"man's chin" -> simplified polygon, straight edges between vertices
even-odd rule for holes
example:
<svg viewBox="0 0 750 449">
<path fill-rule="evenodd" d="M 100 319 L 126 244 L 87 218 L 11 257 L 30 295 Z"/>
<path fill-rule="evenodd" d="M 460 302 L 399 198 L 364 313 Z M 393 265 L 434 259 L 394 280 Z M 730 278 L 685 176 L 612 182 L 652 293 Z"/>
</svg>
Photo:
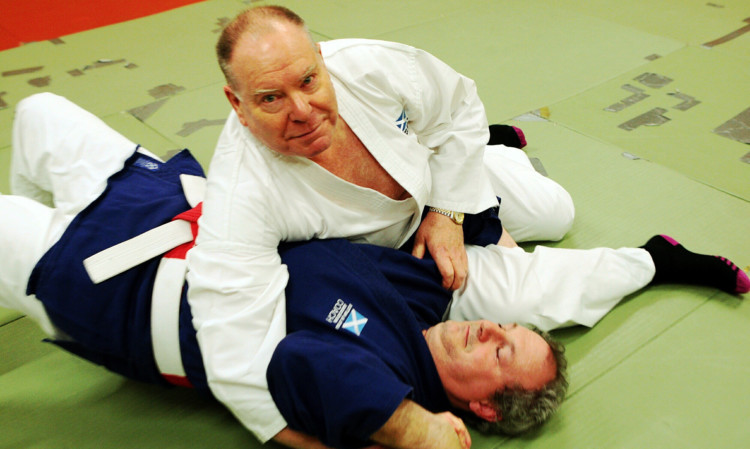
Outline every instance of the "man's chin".
<svg viewBox="0 0 750 449">
<path fill-rule="evenodd" d="M 320 156 L 330 148 L 331 144 L 330 136 L 324 135 L 322 136 L 318 136 L 306 142 L 299 142 L 303 145 L 296 145 L 298 151 L 295 151 L 296 154 L 299 154 L 310 159 L 314 159 Z"/>
</svg>

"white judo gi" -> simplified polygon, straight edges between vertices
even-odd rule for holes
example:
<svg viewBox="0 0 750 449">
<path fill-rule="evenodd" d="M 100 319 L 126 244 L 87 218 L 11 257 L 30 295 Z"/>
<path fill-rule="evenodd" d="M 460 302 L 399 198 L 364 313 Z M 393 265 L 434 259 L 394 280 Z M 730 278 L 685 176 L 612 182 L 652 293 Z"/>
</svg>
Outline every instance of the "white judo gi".
<svg viewBox="0 0 750 449">
<path fill-rule="evenodd" d="M 268 359 L 285 331 L 283 293 L 287 275 L 274 249 L 280 240 L 349 236 L 356 240 L 398 246 L 407 238 L 424 204 L 429 204 L 428 191 L 411 193 L 414 197 L 399 204 L 372 191 L 348 184 L 304 160 L 287 161 L 266 149 L 248 147 L 254 140 L 231 114 L 212 165 L 198 245 L 189 253 L 191 305 L 202 351 L 211 389 L 261 441 L 272 437 L 285 426 L 266 389 L 265 374 Z M 56 332 L 37 299 L 25 295 L 27 279 L 39 257 L 58 239 L 71 219 L 102 192 L 108 177 L 119 170 L 134 150 L 136 144 L 116 133 L 95 117 L 63 99 L 50 94 L 40 94 L 19 103 L 13 138 L 14 146 L 12 184 L 13 192 L 47 202 L 52 208 L 18 196 L 0 196 L 0 244 L 4 254 L 14 255 L 0 259 L 0 305 L 24 311 L 38 321 L 48 334 Z M 639 249 L 560 250 L 546 249 L 530 253 L 491 246 L 487 248 L 468 247 L 469 277 L 465 287 L 454 294 L 453 319 L 489 318 L 501 322 L 518 321 L 546 328 L 577 322 L 591 326 L 625 295 L 645 286 L 653 276 L 653 264 L 647 252 Z M 560 186 L 536 173 L 521 152 L 496 147 L 485 158 L 494 160 L 487 178 L 504 203 L 509 196 L 529 216 L 536 215 L 544 226 L 528 239 L 561 238 L 573 218 L 569 197 Z M 557 200 L 537 210 L 522 207 L 535 195 Z M 301 179 L 309 179 L 312 185 L 298 198 L 293 194 Z M 417 59 L 426 55 L 406 48 L 398 55 Z M 357 211 L 351 215 L 339 202 L 347 199 Z M 503 182 L 517 190 L 524 186 L 526 191 L 502 192 Z M 276 240 L 273 253 L 260 249 Z M 360 139 L 367 145 L 371 138 L 361 130 Z M 408 185 L 430 182 L 418 179 Z M 368 228 L 374 219 L 378 229 Z M 389 215 L 380 209 L 397 210 Z M 394 155 L 396 165 L 404 162 Z M 368 131 L 377 135 L 378 127 Z"/>
</svg>

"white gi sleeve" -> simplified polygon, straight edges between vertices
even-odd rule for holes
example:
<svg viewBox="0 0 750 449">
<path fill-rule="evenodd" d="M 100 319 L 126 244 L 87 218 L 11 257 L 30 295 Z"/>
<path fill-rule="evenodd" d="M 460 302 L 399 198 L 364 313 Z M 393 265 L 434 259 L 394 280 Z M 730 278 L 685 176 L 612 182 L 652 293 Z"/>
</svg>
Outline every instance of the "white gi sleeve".
<svg viewBox="0 0 750 449">
<path fill-rule="evenodd" d="M 408 120 L 404 132 L 416 138 L 422 148 L 429 151 L 430 193 L 427 204 L 438 207 L 469 213 L 477 213 L 498 204 L 483 166 L 483 152 L 490 136 L 484 107 L 478 96 L 475 83 L 427 52 L 402 44 L 381 41 L 357 39 L 331 41 L 322 44 L 327 65 L 331 73 L 336 75 L 362 101 L 366 103 L 366 110 L 382 114 L 384 123 L 391 123 L 403 109 Z"/>
<path fill-rule="evenodd" d="M 420 143 L 434 151 L 429 163 L 432 179 L 432 189 L 428 205 L 475 214 L 498 204 L 484 171 L 483 153 L 489 138 L 488 125 L 484 107 L 478 96 L 475 83 L 427 52 L 415 49 L 409 77 L 414 95 L 406 105 L 410 131 L 415 132 Z"/>
<path fill-rule="evenodd" d="M 273 209 L 267 205 L 262 183 L 247 175 L 247 153 L 227 136 L 231 118 L 221 137 L 211 164 L 197 244 L 188 254 L 188 298 L 210 390 L 262 443 L 268 441 L 287 425 L 274 404 L 267 387 L 266 370 L 274 350 L 286 333 L 285 299 L 284 293 L 289 275 L 277 252 L 279 240 L 277 228 L 272 217 Z"/>
</svg>

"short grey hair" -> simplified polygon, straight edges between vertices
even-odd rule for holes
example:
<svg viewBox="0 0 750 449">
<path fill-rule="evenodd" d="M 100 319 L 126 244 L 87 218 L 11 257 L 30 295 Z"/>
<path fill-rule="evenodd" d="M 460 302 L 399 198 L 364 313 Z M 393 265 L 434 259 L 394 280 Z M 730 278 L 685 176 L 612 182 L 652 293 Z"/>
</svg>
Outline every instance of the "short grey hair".
<svg viewBox="0 0 750 449">
<path fill-rule="evenodd" d="M 468 423 L 481 432 L 499 434 L 512 436 L 519 435 L 539 427 L 553 415 L 564 400 L 568 388 L 567 371 L 567 360 L 564 354 L 566 348 L 548 333 L 537 329 L 532 329 L 546 341 L 550 347 L 556 364 L 556 373 L 554 379 L 538 390 L 531 391 L 512 387 L 496 391 L 493 401 L 501 416 L 500 420 L 492 422 L 480 418 L 472 413 L 466 413 L 463 417 Z"/>
</svg>

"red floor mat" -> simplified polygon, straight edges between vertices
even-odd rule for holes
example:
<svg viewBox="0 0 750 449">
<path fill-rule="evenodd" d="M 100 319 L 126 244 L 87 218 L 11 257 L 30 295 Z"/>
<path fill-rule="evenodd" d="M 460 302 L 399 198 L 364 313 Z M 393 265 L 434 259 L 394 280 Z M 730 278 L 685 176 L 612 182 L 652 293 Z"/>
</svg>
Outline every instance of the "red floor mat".
<svg viewBox="0 0 750 449">
<path fill-rule="evenodd" d="M 74 0 L 70 1 L 48 0 L 0 0 L 0 50 L 14 47 L 25 43 L 53 39 L 69 34 L 138 18 L 198 2 L 203 0 Z"/>
</svg>

